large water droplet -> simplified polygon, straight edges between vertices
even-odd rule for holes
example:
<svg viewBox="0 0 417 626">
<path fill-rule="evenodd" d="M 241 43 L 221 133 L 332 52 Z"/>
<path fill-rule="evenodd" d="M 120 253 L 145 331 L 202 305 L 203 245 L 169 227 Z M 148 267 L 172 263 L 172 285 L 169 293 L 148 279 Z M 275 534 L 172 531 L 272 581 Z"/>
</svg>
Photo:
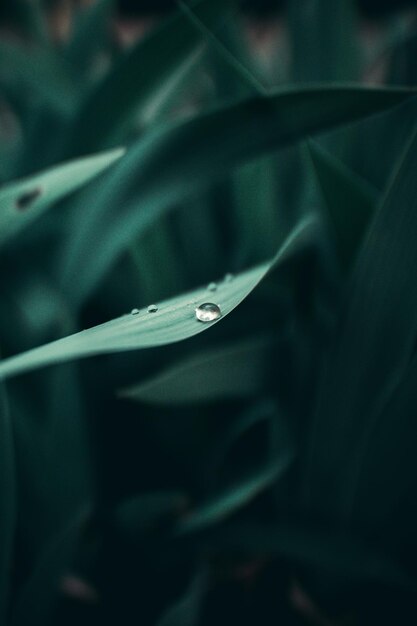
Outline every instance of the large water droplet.
<svg viewBox="0 0 417 626">
<path fill-rule="evenodd" d="M 217 289 L 217 284 L 214 282 L 210 282 L 207 287 L 207 290 L 211 292 L 215 292 Z"/>
<path fill-rule="evenodd" d="M 138 315 L 140 311 L 138 310 L 140 309 L 134 308 L 131 311 L 131 315 Z"/>
<path fill-rule="evenodd" d="M 152 304 L 148 306 L 148 313 L 156 313 L 158 311 L 158 307 L 154 304 Z"/>
<path fill-rule="evenodd" d="M 197 320 L 205 323 L 214 321 L 220 318 L 222 314 L 220 308 L 217 304 L 211 303 L 204 303 L 195 308 L 195 313 Z"/>
</svg>

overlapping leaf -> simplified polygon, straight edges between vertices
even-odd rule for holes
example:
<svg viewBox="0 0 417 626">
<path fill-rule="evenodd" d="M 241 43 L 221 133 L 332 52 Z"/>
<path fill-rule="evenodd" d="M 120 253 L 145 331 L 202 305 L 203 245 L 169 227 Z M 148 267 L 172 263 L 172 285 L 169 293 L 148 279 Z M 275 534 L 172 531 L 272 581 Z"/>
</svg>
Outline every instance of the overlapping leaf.
<svg viewBox="0 0 417 626">
<path fill-rule="evenodd" d="M 304 499 L 317 513 L 335 516 L 341 523 L 349 521 L 358 475 L 359 453 L 372 432 L 382 411 L 402 379 L 414 349 L 417 332 L 417 285 L 413 275 L 417 264 L 417 249 L 415 245 L 415 233 L 417 229 L 417 184 L 415 174 L 417 159 L 417 138 L 414 132 L 395 171 L 387 193 L 376 215 L 361 249 L 350 286 L 349 296 L 341 327 L 329 358 L 328 370 L 322 385 L 311 446 L 310 463 L 307 467 Z"/>
<path fill-rule="evenodd" d="M 153 378 L 122 391 L 119 395 L 130 399 L 151 404 L 172 406 L 177 405 L 184 405 L 200 402 L 212 402 L 220 399 L 250 397 L 260 391 L 267 378 L 267 356 L 274 347 L 273 337 L 268 336 L 261 336 L 235 344 L 207 350 L 179 363 L 160 373 Z"/>
<path fill-rule="evenodd" d="M 376 207 L 377 201 L 377 192 L 373 188 L 317 143 L 309 142 L 309 150 L 311 158 L 330 221 L 335 233 L 337 253 L 341 264 L 345 270 L 349 267 L 362 240 Z"/>
<path fill-rule="evenodd" d="M 202 40 L 201 34 L 184 13 L 178 11 L 175 15 L 165 21 L 162 25 L 139 41 L 102 80 L 86 99 L 77 115 L 67 149 L 70 155 L 98 149 L 102 147 L 108 147 L 114 137 L 118 138 L 123 129 L 132 121 L 132 117 L 144 119 L 164 93 L 169 93 L 176 84 L 176 79 L 193 59 L 198 46 Z M 226 4 L 219 0 L 198 0 L 191 5 L 195 14 L 208 28 L 212 28 L 218 21 Z"/>
<path fill-rule="evenodd" d="M 155 313 L 149 313 L 145 310 L 136 315 L 128 314 L 100 325 L 53 342 L 14 357 L 4 360 L 0 365 L 0 378 L 6 377 L 54 363 L 99 354 L 165 345 L 191 337 L 205 330 L 225 317 L 254 289 L 274 265 L 285 261 L 314 244 L 316 233 L 316 220 L 310 217 L 299 224 L 284 242 L 274 259 L 235 276 L 233 280 L 220 284 L 215 296 L 205 287 L 161 303 Z M 221 309 L 222 317 L 208 324 L 197 321 L 194 308 L 205 302 L 214 301 Z"/>
<path fill-rule="evenodd" d="M 56 202 L 84 185 L 106 169 L 124 154 L 124 149 L 118 149 L 96 155 L 80 159 L 54 167 L 29 178 L 9 183 L 0 188 L 0 246 L 12 236 L 27 226 Z"/>
<path fill-rule="evenodd" d="M 109 267 L 134 238 L 138 236 L 157 220 L 166 210 L 205 188 L 213 180 L 223 177 L 235 167 L 312 134 L 360 119 L 400 103 L 415 92 L 401 90 L 314 86 L 309 88 L 283 91 L 266 96 L 256 96 L 211 112 L 200 115 L 188 121 L 155 128 L 132 148 L 106 183 L 73 212 L 73 219 L 69 226 L 69 235 L 64 248 L 60 274 L 65 285 L 71 285 L 73 300 L 82 301 L 100 281 Z"/>
</svg>

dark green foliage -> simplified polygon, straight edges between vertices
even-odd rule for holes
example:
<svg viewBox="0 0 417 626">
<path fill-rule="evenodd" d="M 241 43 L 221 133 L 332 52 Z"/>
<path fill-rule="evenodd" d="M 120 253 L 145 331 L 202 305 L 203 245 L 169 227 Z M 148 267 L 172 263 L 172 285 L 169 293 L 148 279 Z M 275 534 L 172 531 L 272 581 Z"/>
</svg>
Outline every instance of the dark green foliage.
<svg viewBox="0 0 417 626">
<path fill-rule="evenodd" d="M 75 2 L 67 35 L 59 34 L 65 22 L 57 2 L 20 1 L 2 6 L 0 50 L 0 626 L 37 626 L 114 624 L 152 626 L 272 625 L 367 626 L 417 623 L 416 459 L 417 375 L 417 161 L 416 16 L 399 15 L 379 25 L 378 45 L 371 50 L 357 5 L 370 11 L 372 2 L 306 0 L 258 5 L 276 47 L 268 53 L 259 38 L 259 22 L 247 22 L 254 6 L 212 0 L 181 2 L 124 51 L 115 34 L 126 26 L 127 3 L 99 0 L 83 8 Z M 204 303 L 217 304 L 221 314 L 209 323 L 198 320 L 195 309 Z M 376 66 L 381 74 L 378 85 L 363 82 Z"/>
</svg>

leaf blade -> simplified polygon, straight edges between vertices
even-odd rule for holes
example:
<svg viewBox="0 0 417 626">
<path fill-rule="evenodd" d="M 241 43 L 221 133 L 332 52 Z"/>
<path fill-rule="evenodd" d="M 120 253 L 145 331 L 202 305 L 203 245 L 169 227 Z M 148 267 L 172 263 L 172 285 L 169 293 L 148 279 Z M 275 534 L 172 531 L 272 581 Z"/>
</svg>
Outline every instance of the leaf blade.
<svg viewBox="0 0 417 626">
<path fill-rule="evenodd" d="M 56 202 L 78 189 L 107 169 L 124 154 L 124 149 L 119 149 L 108 152 L 72 161 L 49 169 L 27 178 L 9 183 L 0 188 L 0 246 L 41 215 Z"/>
<path fill-rule="evenodd" d="M 157 128 L 141 139 L 122 161 L 111 179 L 74 211 L 69 231 L 74 230 L 74 235 L 65 240 L 60 273 L 64 285 L 71 284 L 74 300 L 81 302 L 103 277 L 106 271 L 134 237 L 141 234 L 171 207 L 198 193 L 212 182 L 224 176 L 238 166 L 296 141 L 308 134 L 320 132 L 367 116 L 399 103 L 414 91 L 369 89 L 337 86 L 324 88 L 315 86 L 310 88 L 282 90 L 267 96 L 256 96 L 199 116 L 187 121 Z M 117 206 L 117 220 L 111 217 Z"/>
<path fill-rule="evenodd" d="M 148 380 L 123 390 L 119 393 L 120 397 L 136 401 L 165 406 L 186 405 L 198 402 L 211 402 L 228 398 L 250 397 L 261 389 L 266 380 L 265 361 L 266 354 L 272 349 L 273 339 L 269 337 L 258 337 L 231 345 L 209 350 L 188 359 L 179 362 Z"/>
<path fill-rule="evenodd" d="M 198 322 L 195 317 L 194 308 L 203 302 L 212 301 L 214 296 L 205 287 L 160 304 L 158 312 L 142 315 L 125 315 L 100 325 L 64 338 L 3 361 L 0 365 L 0 378 L 30 370 L 43 366 L 86 356 L 127 350 L 165 345 L 186 339 L 206 330 L 220 321 L 242 302 L 266 275 L 274 265 L 284 262 L 313 243 L 316 235 L 316 221 L 311 217 L 302 221 L 287 238 L 279 250 L 275 258 L 268 262 L 235 276 L 233 280 L 225 283 L 216 293 L 216 303 L 221 307 L 222 317 L 209 324 Z"/>
</svg>

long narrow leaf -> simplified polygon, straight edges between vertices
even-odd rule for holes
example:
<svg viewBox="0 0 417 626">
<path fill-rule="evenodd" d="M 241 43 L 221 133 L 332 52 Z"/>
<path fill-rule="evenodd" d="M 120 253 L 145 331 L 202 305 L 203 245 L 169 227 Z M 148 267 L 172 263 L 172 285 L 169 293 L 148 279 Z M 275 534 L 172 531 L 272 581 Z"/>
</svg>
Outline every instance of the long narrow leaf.
<svg viewBox="0 0 417 626">
<path fill-rule="evenodd" d="M 375 210 L 377 202 L 377 192 L 373 188 L 317 143 L 311 141 L 308 145 L 311 159 L 329 217 L 335 233 L 337 251 L 341 265 L 345 270 L 349 267 L 362 240 Z"/>
<path fill-rule="evenodd" d="M 223 521 L 248 504 L 267 488 L 273 485 L 288 468 L 294 457 L 294 452 L 291 448 L 283 453 L 281 457 L 270 464 L 239 484 L 234 485 L 224 492 L 215 496 L 209 501 L 205 503 L 195 511 L 191 513 L 179 524 L 178 531 L 182 533 L 195 532 Z"/>
<path fill-rule="evenodd" d="M 296 254 L 310 247 L 316 236 L 315 220 L 310 218 L 303 221 L 287 238 L 275 258 L 268 262 L 235 276 L 233 280 L 227 281 L 220 285 L 215 295 L 205 287 L 158 304 L 158 310 L 153 312 L 142 311 L 137 314 L 127 314 L 108 322 L 5 360 L 0 365 L 0 378 L 6 377 L 54 363 L 99 354 L 165 345 L 189 338 L 205 330 L 225 317 L 254 289 L 274 265 L 287 260 Z M 196 319 L 195 308 L 206 302 L 213 302 L 219 306 L 223 316 L 209 323 L 204 323 Z"/>
<path fill-rule="evenodd" d="M 212 181 L 226 175 L 237 166 L 278 149 L 305 136 L 357 120 L 400 103 L 415 92 L 401 90 L 369 89 L 358 87 L 316 87 L 283 91 L 267 96 L 257 96 L 194 118 L 186 122 L 162 127 L 150 132 L 131 150 L 110 179 L 75 211 L 63 253 L 61 276 L 65 285 L 71 285 L 73 299 L 81 302 L 100 281 L 109 267 L 131 241 L 154 223 L 168 209 L 191 195 L 195 195 Z"/>
<path fill-rule="evenodd" d="M 417 249 L 415 245 L 415 233 L 417 229 L 417 184 L 415 173 L 417 162 L 417 132 L 414 132 L 391 182 L 387 193 L 362 247 L 352 279 L 348 303 L 340 331 L 337 335 L 321 390 L 311 448 L 310 464 L 307 469 L 304 499 L 320 514 L 331 514 L 346 524 L 351 516 L 352 494 L 351 472 L 356 475 L 357 450 L 363 446 L 363 440 L 400 382 L 413 352 L 417 334 L 417 285 L 414 274 L 417 263 Z"/>
<path fill-rule="evenodd" d="M 102 172 L 121 157 L 124 153 L 124 149 L 118 149 L 67 163 L 52 168 L 26 179 L 12 182 L 0 188 L 0 246 L 22 229 L 26 227 L 56 202 L 83 186 Z"/>
<path fill-rule="evenodd" d="M 208 350 L 175 365 L 151 379 L 122 391 L 120 396 L 142 402 L 160 405 L 184 405 L 200 402 L 211 402 L 228 398 L 239 398 L 250 397 L 261 390 L 267 378 L 266 365 L 266 359 L 268 352 L 273 349 L 273 338 L 263 336 L 225 347 Z"/>
<path fill-rule="evenodd" d="M 118 142 L 118 135 L 132 119 L 132 115 L 137 117 L 146 115 L 148 110 L 166 89 L 166 84 L 171 81 L 182 65 L 189 63 L 202 39 L 198 30 L 182 12 L 178 12 L 138 43 L 120 61 L 116 68 L 107 75 L 86 99 L 77 116 L 73 130 L 71 144 L 68 149 L 70 155 L 109 146 L 114 136 Z M 198 0 L 191 5 L 196 15 L 209 28 L 216 24 L 222 12 L 225 3 L 219 0 Z"/>
</svg>

